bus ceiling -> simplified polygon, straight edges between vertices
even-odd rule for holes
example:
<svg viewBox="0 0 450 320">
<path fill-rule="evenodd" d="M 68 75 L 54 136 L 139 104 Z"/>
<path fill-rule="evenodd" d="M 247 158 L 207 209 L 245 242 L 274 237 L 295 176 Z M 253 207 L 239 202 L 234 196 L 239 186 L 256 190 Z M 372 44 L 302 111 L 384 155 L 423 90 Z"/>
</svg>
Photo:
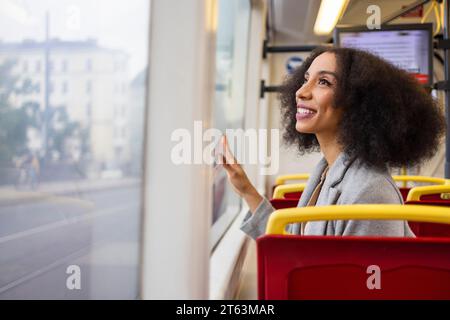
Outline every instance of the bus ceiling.
<svg viewBox="0 0 450 320">
<path fill-rule="evenodd" d="M 331 3 L 334 9 L 338 10 L 337 25 L 343 27 L 365 25 L 368 17 L 367 8 L 375 3 L 372 0 L 324 0 L 320 1 L 314 0 L 270 0 L 267 21 L 268 35 L 268 39 L 271 45 L 286 45 L 299 44 L 303 45 L 325 43 L 332 43 L 332 30 L 327 34 L 318 34 L 313 30 L 319 17 L 322 2 L 325 7 Z M 423 8 L 428 8 L 434 0 L 420 0 L 416 1 L 406 0 L 400 0 L 396 1 L 388 0 L 379 0 L 376 4 L 381 10 L 381 14 L 382 24 L 413 23 L 420 23 L 424 12 Z M 418 9 L 422 14 L 414 14 Z M 434 19 L 434 15 L 430 14 L 430 20 Z M 330 12 L 325 15 L 329 17 Z"/>
</svg>

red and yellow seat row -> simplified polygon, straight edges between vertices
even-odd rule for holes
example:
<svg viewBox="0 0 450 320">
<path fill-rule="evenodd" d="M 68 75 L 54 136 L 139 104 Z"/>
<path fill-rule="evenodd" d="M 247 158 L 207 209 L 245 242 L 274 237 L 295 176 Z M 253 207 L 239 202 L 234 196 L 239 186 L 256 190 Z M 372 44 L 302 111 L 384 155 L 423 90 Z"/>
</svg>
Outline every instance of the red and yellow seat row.
<svg viewBox="0 0 450 320">
<path fill-rule="evenodd" d="M 421 187 L 415 187 L 415 192 L 412 198 L 409 199 L 411 201 L 418 201 L 417 195 L 420 195 L 423 200 L 443 201 L 450 200 L 450 180 L 442 178 L 423 176 L 409 176 L 395 175 L 393 177 L 394 181 L 403 183 L 403 185 L 399 188 L 405 201 L 408 201 L 408 192 L 412 189 L 406 186 L 408 182 L 434 184 L 434 189 L 429 186 Z M 276 178 L 275 185 L 273 188 L 273 199 L 299 199 L 307 183 L 286 183 L 289 181 L 307 180 L 309 178 L 309 174 L 292 174 L 290 175 L 283 175 Z M 439 188 L 443 185 L 448 185 L 448 187 Z"/>
<path fill-rule="evenodd" d="M 291 208 L 277 210 L 271 214 L 267 227 L 266 234 L 257 240 L 258 264 L 258 294 L 260 299 L 450 299 L 450 200 L 446 197 L 450 192 L 450 186 L 445 179 L 428 177 L 394 176 L 395 181 L 404 182 L 403 191 L 406 205 L 350 205 L 307 207 L 297 208 L 298 197 L 286 197 L 286 194 L 303 191 L 304 185 L 279 185 L 289 180 L 284 177 L 278 180 L 271 203 L 278 209 L 290 203 Z M 302 236 L 285 234 L 286 224 L 310 221 L 331 220 L 349 220 L 359 219 L 370 220 L 377 219 L 408 220 L 418 238 L 358 237 Z M 410 181 L 430 183 L 434 185 L 409 188 L 405 184 Z"/>
</svg>

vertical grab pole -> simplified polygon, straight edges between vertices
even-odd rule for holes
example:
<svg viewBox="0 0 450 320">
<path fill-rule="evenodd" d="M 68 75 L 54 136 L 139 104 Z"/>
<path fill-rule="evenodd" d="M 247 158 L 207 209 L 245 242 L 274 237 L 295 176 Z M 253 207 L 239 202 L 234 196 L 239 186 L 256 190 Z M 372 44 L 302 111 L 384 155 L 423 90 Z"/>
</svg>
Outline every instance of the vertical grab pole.
<svg viewBox="0 0 450 320">
<path fill-rule="evenodd" d="M 403 166 L 401 169 L 401 174 L 405 176 L 407 175 L 407 170 L 406 166 Z M 407 186 L 407 181 L 403 181 L 403 188 L 406 188 Z"/>
<path fill-rule="evenodd" d="M 450 114 L 449 110 L 450 104 L 450 93 L 448 87 L 445 90 L 445 113 L 447 126 L 446 127 L 446 144 L 445 142 L 446 147 L 445 172 L 445 178 L 450 178 L 450 117 L 449 119 Z M 449 19 L 449 7 L 448 0 L 444 0 L 444 40 L 450 40 Z M 450 78 L 450 49 L 444 49 L 444 58 L 445 78 L 445 82 L 447 85 Z"/>
</svg>

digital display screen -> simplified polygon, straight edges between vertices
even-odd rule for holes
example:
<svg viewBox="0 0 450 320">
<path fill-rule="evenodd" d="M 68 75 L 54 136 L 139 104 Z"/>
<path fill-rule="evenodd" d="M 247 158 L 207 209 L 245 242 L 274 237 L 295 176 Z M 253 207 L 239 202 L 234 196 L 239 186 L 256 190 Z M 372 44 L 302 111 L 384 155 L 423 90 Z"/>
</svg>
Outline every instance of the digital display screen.
<svg viewBox="0 0 450 320">
<path fill-rule="evenodd" d="M 395 65 L 409 72 L 421 83 L 427 85 L 431 85 L 432 79 L 431 33 L 429 29 L 412 29 L 408 30 L 408 26 L 402 25 L 393 25 L 392 27 L 398 27 L 398 30 L 358 30 L 341 28 L 336 30 L 336 42 L 339 47 L 349 47 L 368 51 L 381 57 Z"/>
</svg>

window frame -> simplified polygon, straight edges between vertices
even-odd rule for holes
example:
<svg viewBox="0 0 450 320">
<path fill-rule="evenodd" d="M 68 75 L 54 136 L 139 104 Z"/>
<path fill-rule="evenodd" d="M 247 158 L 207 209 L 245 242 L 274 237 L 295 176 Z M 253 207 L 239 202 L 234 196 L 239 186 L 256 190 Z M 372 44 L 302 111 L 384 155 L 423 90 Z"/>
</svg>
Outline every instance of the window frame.
<svg viewBox="0 0 450 320">
<path fill-rule="evenodd" d="M 240 11 L 235 14 L 236 19 L 232 25 L 242 25 L 242 22 L 237 20 L 245 18 L 246 33 L 245 38 L 245 57 L 242 62 L 234 59 L 241 56 L 236 54 L 239 50 L 236 44 L 236 35 L 240 32 L 234 29 L 233 40 L 234 40 L 233 55 L 233 66 L 231 70 L 233 78 L 235 76 L 236 70 L 240 65 L 244 64 L 243 79 L 240 79 L 244 86 L 241 104 L 242 110 L 242 117 L 240 120 L 240 127 L 235 129 L 240 129 L 245 130 L 246 116 L 246 105 L 248 81 L 248 67 L 250 51 L 249 44 L 251 35 L 252 3 L 250 0 L 246 0 L 248 10 L 244 16 Z M 239 198 L 238 203 L 234 203 L 226 206 L 224 211 L 220 214 L 218 219 L 211 225 L 210 251 L 213 252 L 227 231 L 242 209 L 243 205 L 243 201 Z M 231 186 L 226 180 L 225 195 L 221 201 L 227 201 L 228 193 L 234 193 Z M 224 173 L 219 172 L 215 170 L 215 175 L 223 175 Z M 236 90 L 236 85 L 232 86 L 231 90 Z M 241 8 L 239 2 L 235 3 L 239 3 L 237 9 Z M 215 89 L 217 92 L 217 85 L 215 82 Z M 233 80 L 233 85 L 237 82 Z M 239 197 L 236 193 L 235 198 Z M 234 94 L 238 91 L 232 91 Z M 217 71 L 217 66 L 215 70 Z M 233 104 L 235 99 L 234 97 Z"/>
</svg>

